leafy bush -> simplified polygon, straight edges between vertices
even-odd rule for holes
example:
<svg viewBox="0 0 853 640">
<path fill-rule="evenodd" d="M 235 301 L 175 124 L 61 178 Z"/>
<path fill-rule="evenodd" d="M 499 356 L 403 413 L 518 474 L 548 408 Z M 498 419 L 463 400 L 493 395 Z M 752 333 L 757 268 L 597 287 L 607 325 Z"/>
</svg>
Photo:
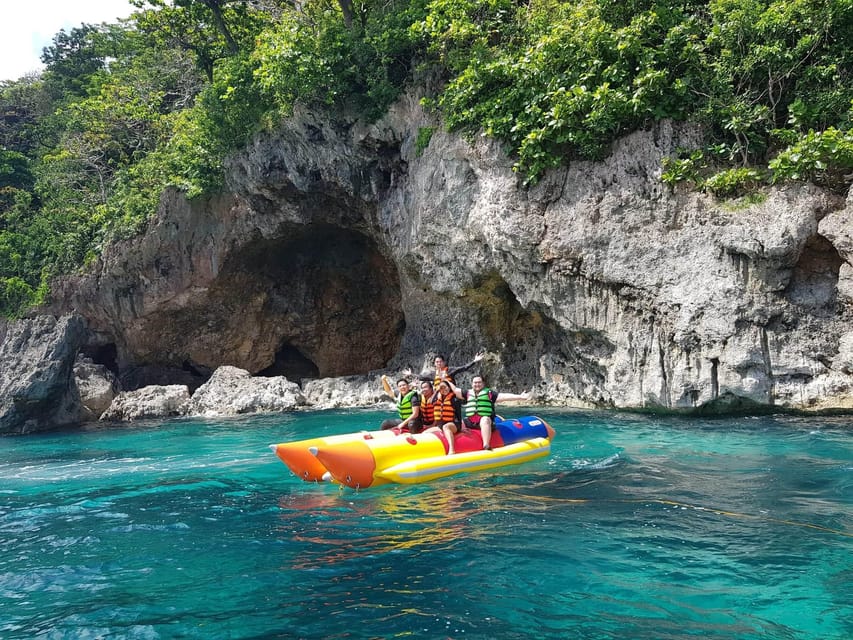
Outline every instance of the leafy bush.
<svg viewBox="0 0 853 640">
<path fill-rule="evenodd" d="M 704 187 L 718 197 L 733 197 L 745 194 L 758 188 L 765 180 L 765 174 L 761 171 L 752 168 L 736 167 L 719 172 L 703 181 Z"/>
<path fill-rule="evenodd" d="M 434 127 L 420 127 L 418 131 L 415 143 L 415 147 L 416 155 L 420 156 L 429 145 L 434 132 Z"/>
<path fill-rule="evenodd" d="M 411 74 L 412 65 L 422 47 L 420 35 L 410 29 L 413 22 L 421 19 L 425 13 L 424 2 L 420 0 L 405 1 L 392 0 L 388 2 L 363 2 L 355 21 L 348 27 L 335 7 L 321 2 L 304 4 L 300 10 L 283 13 L 277 25 L 261 34 L 253 54 L 256 81 L 269 99 L 274 102 L 283 114 L 289 114 L 297 101 L 337 106 L 372 119 L 379 117 L 399 94 Z"/>
<path fill-rule="evenodd" d="M 697 185 L 701 185 L 703 181 L 702 173 L 707 166 L 705 160 L 705 156 L 702 150 L 694 150 L 687 152 L 687 157 L 673 158 L 663 158 L 661 180 L 665 183 L 671 185 L 683 182 L 691 182 Z M 685 153 L 683 150 L 680 155 Z"/>
<path fill-rule="evenodd" d="M 699 121 L 708 133 L 703 147 L 664 161 L 662 179 L 671 185 L 686 180 L 723 198 L 743 194 L 769 181 L 807 179 L 844 192 L 851 182 L 853 101 L 853 4 L 848 0 L 696 0 L 662 4 L 659 0 L 532 0 L 368 0 L 358 3 L 309 0 L 300 3 L 182 0 L 130 0 L 141 10 L 128 24 L 89 26 L 58 34 L 44 55 L 48 67 L 42 76 L 0 85 L 0 310 L 11 314 L 44 294 L 47 275 L 75 269 L 94 257 L 108 238 L 136 234 L 156 210 L 162 189 L 173 185 L 192 197 L 221 188 L 224 157 L 302 102 L 327 105 L 370 120 L 382 115 L 419 68 L 445 83 L 427 98 L 449 127 L 467 136 L 487 135 L 503 142 L 523 182 L 533 184 L 549 169 L 578 158 L 601 158 L 616 138 L 664 118 Z M 426 149 L 433 131 L 426 126 L 418 131 L 416 152 Z"/>
<path fill-rule="evenodd" d="M 697 22 L 681 12 L 657 7 L 638 10 L 623 26 L 607 23 L 606 4 L 588 0 L 572 3 L 540 2 L 522 10 L 509 2 L 476 3 L 458 0 L 435 0 L 423 27 L 433 40 L 433 49 L 460 69 L 438 100 L 450 127 L 470 132 L 483 130 L 486 134 L 505 140 L 518 155 L 517 169 L 528 183 L 537 181 L 542 172 L 573 157 L 599 158 L 615 138 L 642 125 L 648 119 L 685 116 L 696 95 L 689 88 L 700 85 L 697 61 L 700 53 Z M 493 30 L 504 21 L 510 22 L 498 38 L 493 36 Z"/>
<path fill-rule="evenodd" d="M 853 170 L 853 132 L 840 130 L 830 127 L 822 132 L 810 131 L 798 141 L 780 153 L 769 164 L 774 183 L 784 180 L 807 180 L 833 188 L 841 190 L 845 188 L 850 179 L 846 174 Z"/>
<path fill-rule="evenodd" d="M 21 279 L 17 277 L 0 278 L 0 314 L 6 317 L 19 317 L 25 309 L 35 303 L 36 297 L 35 291 L 31 286 Z"/>
</svg>

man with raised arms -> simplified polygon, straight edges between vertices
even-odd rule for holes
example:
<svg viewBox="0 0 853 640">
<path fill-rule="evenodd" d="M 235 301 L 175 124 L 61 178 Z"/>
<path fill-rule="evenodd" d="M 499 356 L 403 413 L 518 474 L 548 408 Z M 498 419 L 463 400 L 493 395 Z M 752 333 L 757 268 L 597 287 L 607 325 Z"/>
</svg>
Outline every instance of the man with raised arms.
<svg viewBox="0 0 853 640">
<path fill-rule="evenodd" d="M 485 354 L 479 351 L 469 363 L 450 369 L 444 356 L 440 354 L 435 355 L 434 360 L 434 374 L 422 373 L 418 378 L 423 381 L 431 381 L 435 390 L 438 390 L 439 385 L 442 380 L 449 378 L 451 382 L 455 382 L 455 376 L 469 369 L 483 358 Z M 411 373 L 408 369 L 404 373 Z"/>
<path fill-rule="evenodd" d="M 460 427 L 452 423 L 443 425 L 443 430 L 448 442 L 448 454 L 455 454 L 454 435 L 460 431 L 464 432 L 470 429 L 480 429 L 484 450 L 491 450 L 490 444 L 493 424 L 496 413 L 495 406 L 498 401 L 518 401 L 529 400 L 529 393 L 500 393 L 486 387 L 482 376 L 478 375 L 472 379 L 472 389 L 464 391 L 458 387 L 453 382 L 449 382 L 449 386 L 458 399 L 463 403 L 463 417 Z"/>
</svg>

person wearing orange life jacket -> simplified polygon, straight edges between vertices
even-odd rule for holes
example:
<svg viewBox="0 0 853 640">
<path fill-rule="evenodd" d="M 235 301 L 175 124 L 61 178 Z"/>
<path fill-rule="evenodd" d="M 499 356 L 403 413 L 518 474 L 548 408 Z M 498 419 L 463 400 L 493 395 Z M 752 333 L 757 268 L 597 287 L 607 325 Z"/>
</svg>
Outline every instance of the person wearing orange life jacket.
<svg viewBox="0 0 853 640">
<path fill-rule="evenodd" d="M 416 389 L 410 387 L 408 380 L 402 378 L 397 381 L 397 393 L 392 392 L 388 383 L 387 376 L 383 375 L 382 379 L 386 394 L 396 402 L 399 415 L 399 419 L 387 419 L 380 424 L 383 430 L 394 428 L 406 429 L 413 433 L 419 433 L 422 429 L 420 403 L 420 397 Z"/>
<path fill-rule="evenodd" d="M 439 385 L 433 400 L 434 426 L 427 430 L 431 432 L 443 431 L 444 427 L 451 426 L 458 428 L 460 421 L 459 401 L 451 389 L 450 384 L 447 380 L 442 380 Z"/>
<path fill-rule="evenodd" d="M 420 396 L 420 405 L 421 429 L 424 430 L 433 426 L 435 422 L 434 404 L 436 395 L 432 382 L 428 381 L 422 381 L 420 385 L 421 391 Z"/>
<path fill-rule="evenodd" d="M 472 361 L 462 366 L 453 368 L 448 367 L 445 356 L 437 353 L 434 358 L 434 374 L 422 373 L 419 377 L 420 380 L 425 381 L 427 380 L 432 381 L 434 389 L 438 389 L 440 383 L 442 379 L 449 378 L 451 382 L 455 382 L 455 376 L 469 369 L 483 358 L 485 354 L 481 352 L 475 355 Z"/>
<path fill-rule="evenodd" d="M 472 388 L 465 392 L 453 383 L 449 384 L 456 397 L 463 403 L 463 419 L 458 429 L 448 424 L 444 432 L 449 444 L 448 454 L 454 454 L 454 436 L 456 432 L 472 429 L 480 429 L 484 450 L 491 450 L 490 444 L 492 432 L 493 421 L 496 414 L 495 407 L 496 403 L 501 400 L 507 401 L 526 400 L 530 398 L 529 393 L 525 392 L 520 394 L 497 392 L 486 387 L 482 376 L 477 375 L 472 380 Z"/>
</svg>

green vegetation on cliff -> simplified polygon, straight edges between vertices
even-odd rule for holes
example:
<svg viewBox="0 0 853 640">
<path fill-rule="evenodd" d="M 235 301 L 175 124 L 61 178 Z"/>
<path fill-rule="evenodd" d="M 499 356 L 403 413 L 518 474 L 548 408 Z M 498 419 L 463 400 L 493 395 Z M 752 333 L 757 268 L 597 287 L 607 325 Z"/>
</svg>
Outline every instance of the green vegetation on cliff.
<svg viewBox="0 0 853 640">
<path fill-rule="evenodd" d="M 669 183 L 687 181 L 724 197 L 774 181 L 807 179 L 840 191 L 848 189 L 853 163 L 853 0 L 574 0 L 391 0 L 286 2 L 282 0 L 133 0 L 139 11 L 121 25 L 87 25 L 58 33 L 43 55 L 44 73 L 0 85 L 0 313 L 12 316 L 45 297 L 50 276 L 72 270 L 95 258 L 106 240 L 137 234 L 155 211 L 161 191 L 170 185 L 194 196 L 214 191 L 221 186 L 223 158 L 260 130 L 273 126 L 299 102 L 321 105 L 370 119 L 380 116 L 420 70 L 444 80 L 441 90 L 425 99 L 450 128 L 467 135 L 489 135 L 503 141 L 523 182 L 534 183 L 546 170 L 577 159 L 601 158 L 616 138 L 665 118 L 700 123 L 706 133 L 706 144 L 667 161 L 662 178 Z"/>
</svg>

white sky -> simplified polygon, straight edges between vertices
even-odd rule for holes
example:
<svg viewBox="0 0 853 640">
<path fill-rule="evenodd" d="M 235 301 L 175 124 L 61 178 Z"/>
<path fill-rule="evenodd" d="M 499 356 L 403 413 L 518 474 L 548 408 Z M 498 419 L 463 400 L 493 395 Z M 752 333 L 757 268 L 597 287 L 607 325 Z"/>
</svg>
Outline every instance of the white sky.
<svg viewBox="0 0 853 640">
<path fill-rule="evenodd" d="M 50 44 L 55 34 L 63 28 L 67 31 L 83 23 L 94 24 L 113 22 L 130 15 L 135 9 L 127 0 L 0 0 L 0 81 L 17 79 L 29 72 L 43 69 L 40 59 L 42 48 Z"/>
</svg>

